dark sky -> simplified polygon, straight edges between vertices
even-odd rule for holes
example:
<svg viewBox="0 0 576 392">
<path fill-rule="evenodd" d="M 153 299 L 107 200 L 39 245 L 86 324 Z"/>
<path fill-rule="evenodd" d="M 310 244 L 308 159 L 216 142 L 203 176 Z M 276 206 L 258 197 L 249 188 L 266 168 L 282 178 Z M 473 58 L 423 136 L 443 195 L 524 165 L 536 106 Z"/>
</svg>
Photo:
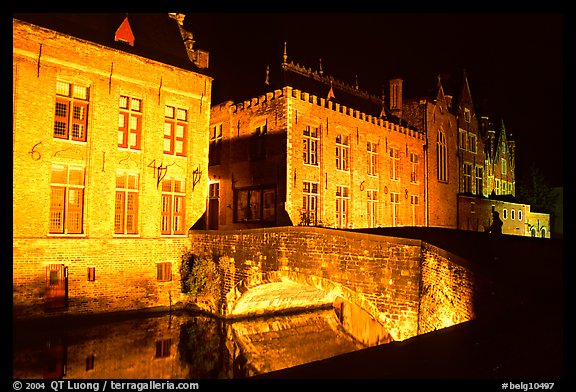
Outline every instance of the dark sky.
<svg viewBox="0 0 576 392">
<path fill-rule="evenodd" d="M 317 70 L 321 58 L 324 72 L 352 85 L 357 74 L 360 88 L 378 95 L 391 78 L 402 77 L 405 97 L 426 95 L 435 84 L 439 73 L 457 73 L 466 70 L 473 98 L 476 103 L 483 103 L 494 114 L 502 114 L 506 128 L 517 142 L 517 180 L 534 161 L 553 186 L 563 186 L 563 97 L 564 37 L 563 14 L 557 13 L 315 13 L 192 13 L 187 15 L 185 26 L 193 33 L 197 47 L 210 52 L 210 69 L 214 77 L 212 104 L 216 104 L 229 99 L 248 98 L 262 88 L 267 64 L 273 79 L 277 75 L 282 59 L 284 40 L 287 44 L 288 60 Z"/>
</svg>

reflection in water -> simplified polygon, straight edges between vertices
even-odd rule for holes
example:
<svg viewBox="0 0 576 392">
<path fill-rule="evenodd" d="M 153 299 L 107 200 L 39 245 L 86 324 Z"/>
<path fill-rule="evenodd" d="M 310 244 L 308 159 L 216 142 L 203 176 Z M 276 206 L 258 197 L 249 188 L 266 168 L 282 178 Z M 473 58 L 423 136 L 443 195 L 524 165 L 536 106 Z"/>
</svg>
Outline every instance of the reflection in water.
<svg viewBox="0 0 576 392">
<path fill-rule="evenodd" d="M 324 309 L 300 313 L 254 318 L 231 322 L 202 315 L 176 313 L 70 326 L 14 328 L 13 378 L 62 378 L 75 379 L 110 378 L 171 379 L 220 379 L 243 378 L 327 358 L 390 340 L 386 332 L 376 326 L 350 304 L 337 299 L 334 309 Z M 351 321 L 351 317 L 364 322 L 365 328 Z"/>
</svg>

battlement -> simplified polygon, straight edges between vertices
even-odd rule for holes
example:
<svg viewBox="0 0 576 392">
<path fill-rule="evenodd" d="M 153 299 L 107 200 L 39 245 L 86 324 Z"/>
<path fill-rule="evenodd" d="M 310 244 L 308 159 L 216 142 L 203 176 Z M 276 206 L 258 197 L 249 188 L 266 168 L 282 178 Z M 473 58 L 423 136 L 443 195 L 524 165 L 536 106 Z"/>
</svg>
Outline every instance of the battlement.
<svg viewBox="0 0 576 392">
<path fill-rule="evenodd" d="M 390 131 L 401 133 L 421 140 L 425 140 L 425 135 L 417 130 L 412 128 L 403 126 L 393 122 L 361 112 L 357 110 L 306 92 L 287 86 L 280 90 L 278 89 L 260 96 L 235 104 L 230 101 L 214 107 L 217 108 L 221 105 L 230 106 L 233 113 L 255 107 L 263 103 L 284 97 L 290 97 L 334 111 L 384 128 Z"/>
</svg>

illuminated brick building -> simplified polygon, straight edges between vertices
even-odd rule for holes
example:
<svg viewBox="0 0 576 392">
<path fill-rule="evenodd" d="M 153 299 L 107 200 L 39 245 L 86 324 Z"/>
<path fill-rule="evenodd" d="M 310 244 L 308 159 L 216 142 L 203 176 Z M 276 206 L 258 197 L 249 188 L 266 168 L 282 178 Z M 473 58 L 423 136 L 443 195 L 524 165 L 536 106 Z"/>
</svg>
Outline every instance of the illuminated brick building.
<svg viewBox="0 0 576 392">
<path fill-rule="evenodd" d="M 348 85 L 324 74 L 321 64 L 317 72 L 288 61 L 285 49 L 280 82 L 274 90 L 267 71 L 265 94 L 237 103 L 230 101 L 212 106 L 210 129 L 210 194 L 204 226 L 210 229 L 248 228 L 287 225 L 318 225 L 332 227 L 430 226 L 483 231 L 490 225 L 492 209 L 499 211 L 504 222 L 504 234 L 531 235 L 535 221 L 539 227 L 548 225 L 547 214 L 531 214 L 529 206 L 505 201 L 515 194 L 515 145 L 504 128 L 503 122 L 496 128 L 488 117 L 477 115 L 465 72 L 459 80 L 445 76 L 439 77 L 432 96 L 403 99 L 402 79 L 390 80 L 388 102 L 361 90 L 358 85 Z M 522 212 L 509 215 L 508 210 Z M 539 230 L 538 237 L 547 232 Z"/>
<path fill-rule="evenodd" d="M 210 198 L 206 221 L 209 228 L 229 229 L 289 225 L 319 225 L 341 228 L 410 225 L 425 226 L 423 146 L 425 142 L 424 134 L 403 124 L 383 106 L 382 100 L 352 86 L 288 62 L 285 54 L 283 66 L 284 86 L 259 97 L 237 104 L 226 102 L 212 108 L 210 144 Z"/>
<path fill-rule="evenodd" d="M 13 20 L 13 160 L 13 231 L 14 311 L 17 316 L 30 315 L 44 306 L 56 313 L 67 309 L 77 313 L 171 305 L 180 299 L 179 265 L 181 252 L 188 247 L 187 229 L 204 213 L 207 194 L 208 133 L 212 79 L 207 73 L 208 53 L 194 48 L 192 34 L 182 28 L 183 16 L 173 14 L 54 14 L 16 15 Z"/>
</svg>

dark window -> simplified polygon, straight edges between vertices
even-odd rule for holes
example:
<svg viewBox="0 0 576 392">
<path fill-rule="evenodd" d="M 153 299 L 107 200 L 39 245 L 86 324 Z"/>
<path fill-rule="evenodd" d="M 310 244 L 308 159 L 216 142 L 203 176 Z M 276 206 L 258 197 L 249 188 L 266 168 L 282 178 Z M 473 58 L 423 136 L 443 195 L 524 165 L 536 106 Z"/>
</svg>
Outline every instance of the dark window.
<svg viewBox="0 0 576 392">
<path fill-rule="evenodd" d="M 171 281 L 172 279 L 172 274 L 171 263 L 169 262 L 162 262 L 156 264 L 157 268 L 157 281 Z"/>
</svg>

